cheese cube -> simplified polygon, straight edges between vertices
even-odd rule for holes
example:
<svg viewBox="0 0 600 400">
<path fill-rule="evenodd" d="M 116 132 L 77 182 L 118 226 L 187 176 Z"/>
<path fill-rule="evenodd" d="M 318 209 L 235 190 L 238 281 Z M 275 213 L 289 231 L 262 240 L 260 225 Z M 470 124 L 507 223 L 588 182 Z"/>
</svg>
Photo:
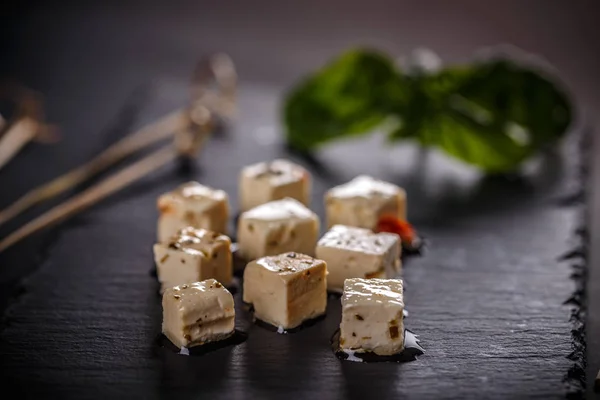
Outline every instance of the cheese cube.
<svg viewBox="0 0 600 400">
<path fill-rule="evenodd" d="M 326 285 L 326 262 L 302 254 L 290 252 L 279 255 L 266 257 L 250 262 L 244 271 L 243 298 L 244 302 L 252 304 L 257 318 L 270 324 L 285 329 L 291 329 L 300 325 L 303 321 L 317 317 L 324 314 L 327 302 Z"/>
<path fill-rule="evenodd" d="M 311 183 L 309 174 L 305 169 L 298 165 L 286 160 L 279 159 L 271 162 L 263 162 L 248 166 L 241 171 L 239 184 L 240 190 L 240 206 L 242 211 L 246 211 L 259 205 L 275 200 L 279 200 L 287 197 L 295 199 L 308 206 L 310 199 Z"/>
<path fill-rule="evenodd" d="M 289 198 L 274 201 L 258 206 L 241 214 L 238 223 L 238 242 L 240 255 L 247 260 L 256 259 L 265 256 L 291 251 L 310 255 L 314 255 L 319 229 L 319 221 L 318 216 L 296 200 Z"/>
<path fill-rule="evenodd" d="M 190 182 L 182 185 L 173 191 L 160 196 L 157 203 L 159 212 L 158 231 L 158 241 L 163 242 L 168 240 L 181 229 L 187 227 L 202 228 L 222 233 L 226 232 L 229 213 L 228 195 L 223 191 L 213 189 L 195 182 Z"/>
<path fill-rule="evenodd" d="M 404 326 L 403 319 L 404 303 L 402 291 L 402 281 L 397 279 L 370 279 L 355 278 L 346 280 L 342 297 L 342 322 L 340 326 L 340 349 L 361 352 L 369 351 L 379 355 L 390 355 L 400 352 L 404 347 Z"/>
<path fill-rule="evenodd" d="M 402 280 L 393 279 L 370 279 L 354 278 L 345 280 L 343 295 L 341 299 L 342 307 L 342 319 L 340 327 L 340 349 L 358 352 L 373 352 L 379 355 L 392 355 L 399 352 L 403 349 L 404 339 L 403 312 L 404 308 Z"/>
<path fill-rule="evenodd" d="M 318 242 L 316 250 L 316 257 L 325 261 L 328 269 L 328 290 L 342 292 L 345 279 L 352 278 L 392 278 L 397 276 L 401 267 L 400 257 L 401 249 L 399 235 L 388 233 L 374 233 L 367 229 L 351 227 L 340 225 L 334 225 Z"/>
<path fill-rule="evenodd" d="M 401 188 L 395 185 L 375 179 L 369 176 L 361 175 L 346 183 L 329 190 L 325 196 L 327 223 L 329 227 L 337 224 L 364 228 L 374 230 L 377 226 L 380 216 L 389 215 L 406 220 L 406 192 Z"/>
<path fill-rule="evenodd" d="M 213 279 L 168 288 L 164 293 L 162 299 L 163 315 L 162 332 L 176 347 L 191 347 L 224 339 L 233 334 L 235 323 L 235 313 L 233 296 L 222 284 Z"/>
<path fill-rule="evenodd" d="M 158 278 L 161 283 L 162 290 L 174 286 L 213 278 L 226 285 L 231 283 L 233 269 L 232 264 L 231 241 L 227 236 L 206 230 L 188 227 L 181 230 L 167 242 L 154 244 L 154 257 L 156 265 Z"/>
</svg>

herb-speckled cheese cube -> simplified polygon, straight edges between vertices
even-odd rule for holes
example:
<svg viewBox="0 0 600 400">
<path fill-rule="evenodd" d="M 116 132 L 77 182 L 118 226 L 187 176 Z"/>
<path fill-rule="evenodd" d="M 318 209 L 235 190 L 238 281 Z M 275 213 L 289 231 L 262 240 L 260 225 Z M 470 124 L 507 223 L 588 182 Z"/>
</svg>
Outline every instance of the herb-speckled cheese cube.
<svg viewBox="0 0 600 400">
<path fill-rule="evenodd" d="M 406 216 L 406 192 L 400 187 L 365 175 L 361 175 L 346 183 L 331 189 L 325 194 L 326 214 L 328 227 L 338 224 L 343 225 L 359 227 L 374 230 L 377 226 L 379 219 L 386 214 L 405 220 Z"/>
<path fill-rule="evenodd" d="M 302 322 L 319 316 L 325 313 L 327 301 L 326 285 L 327 271 L 325 262 L 300 253 L 290 252 L 279 255 L 266 257 L 250 262 L 244 271 L 243 298 L 244 302 L 252 304 L 257 318 L 275 326 L 285 329 L 291 329 L 299 326 Z"/>
<path fill-rule="evenodd" d="M 401 250 L 399 235 L 388 233 L 374 233 L 367 229 L 351 227 L 340 225 L 335 225 L 319 240 L 316 250 L 316 257 L 326 261 L 328 270 L 328 289 L 332 291 L 342 291 L 346 278 L 393 278 L 399 274 L 401 266 L 400 256 Z"/>
<path fill-rule="evenodd" d="M 403 312 L 404 308 L 402 280 L 394 279 L 367 279 L 355 278 L 345 280 L 343 295 L 341 299 L 342 307 L 342 319 L 340 327 L 340 349 L 358 352 L 372 352 L 379 355 L 392 355 L 403 350 L 404 340 Z"/>
<path fill-rule="evenodd" d="M 187 283 L 200 281 L 213 278 L 226 285 L 230 284 L 232 277 L 232 265 L 231 242 L 227 236 L 211 231 L 189 227 L 181 230 L 167 242 L 154 244 L 154 257 L 156 265 L 158 278 L 161 283 L 162 290 L 171 287 Z"/>
<path fill-rule="evenodd" d="M 287 197 L 295 199 L 307 206 L 309 205 L 311 188 L 310 174 L 302 167 L 287 160 L 280 159 L 269 162 L 263 162 L 248 166 L 241 171 L 239 184 L 240 190 L 240 206 L 242 211 L 246 211 L 262 204 L 275 200 L 279 200 Z"/>
<path fill-rule="evenodd" d="M 222 284 L 213 279 L 168 288 L 164 293 L 162 299 L 163 315 L 162 332 L 176 347 L 191 347 L 224 339 L 233 334 L 235 325 L 235 313 L 233 296 Z"/>
<path fill-rule="evenodd" d="M 317 215 L 296 200 L 289 198 L 274 201 L 258 206 L 241 214 L 238 223 L 238 242 L 240 255 L 247 260 L 251 260 L 270 255 L 275 255 L 290 251 L 311 255 L 314 255 L 319 229 L 319 220 Z"/>
<path fill-rule="evenodd" d="M 157 203 L 159 212 L 158 231 L 158 242 L 166 242 L 181 229 L 187 227 L 202 228 L 221 233 L 226 233 L 229 211 L 228 197 L 225 191 L 213 189 L 195 182 L 189 182 L 182 185 L 173 191 L 160 196 Z"/>
</svg>

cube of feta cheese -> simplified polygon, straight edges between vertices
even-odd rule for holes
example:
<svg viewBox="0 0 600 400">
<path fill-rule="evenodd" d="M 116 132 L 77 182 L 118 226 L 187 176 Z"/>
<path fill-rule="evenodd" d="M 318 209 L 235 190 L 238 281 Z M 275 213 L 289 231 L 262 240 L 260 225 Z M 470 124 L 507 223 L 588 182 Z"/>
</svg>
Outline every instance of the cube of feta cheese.
<svg viewBox="0 0 600 400">
<path fill-rule="evenodd" d="M 229 238 L 216 232 L 188 227 L 181 230 L 167 242 L 155 244 L 153 249 L 158 278 L 161 283 L 162 290 L 171 287 L 187 283 L 195 282 L 213 278 L 228 286 L 231 282 L 233 269 L 232 264 L 231 242 Z"/>
<path fill-rule="evenodd" d="M 234 332 L 235 322 L 235 313 L 233 296 L 222 284 L 213 279 L 168 288 L 164 293 L 162 300 L 163 314 L 162 333 L 177 347 L 190 347 L 227 338 Z"/>
<path fill-rule="evenodd" d="M 296 200 L 289 198 L 274 201 L 258 206 L 241 214 L 238 223 L 238 236 L 239 254 L 248 261 L 269 255 L 274 255 L 289 251 L 312 255 L 314 254 L 319 231 L 319 220 L 317 215 Z"/>
<path fill-rule="evenodd" d="M 325 195 L 326 213 L 328 227 L 338 224 L 359 227 L 374 230 L 378 224 L 379 218 L 385 215 L 389 215 L 406 220 L 406 192 L 401 188 L 393 184 L 381 181 L 365 175 L 361 175 L 346 183 L 330 189 Z"/>
<path fill-rule="evenodd" d="M 266 257 L 250 262 L 244 271 L 243 298 L 244 302 L 252 304 L 257 318 L 275 326 L 285 329 L 291 329 L 300 325 L 303 321 L 317 317 L 325 313 L 327 300 L 326 287 L 326 263 L 303 254 L 289 252 L 280 255 Z"/>
<path fill-rule="evenodd" d="M 340 225 L 334 225 L 318 242 L 316 250 L 316 257 L 325 261 L 328 269 L 328 290 L 342 292 L 345 279 L 352 278 L 393 278 L 397 276 L 401 267 L 400 256 L 401 250 L 400 239 L 398 235 L 389 233 L 374 233 L 367 229 L 351 227 Z"/>
<path fill-rule="evenodd" d="M 240 197 L 240 206 L 242 211 L 246 211 L 262 204 L 275 200 L 279 200 L 287 197 L 295 199 L 307 206 L 310 200 L 311 182 L 309 173 L 302 167 L 289 161 L 280 159 L 269 162 L 263 162 L 248 166 L 241 171 L 239 183 Z"/>
<path fill-rule="evenodd" d="M 160 196 L 157 203 L 159 212 L 158 231 L 158 241 L 163 242 L 168 240 L 181 229 L 190 226 L 196 228 L 202 228 L 222 233 L 226 233 L 229 211 L 228 195 L 223 191 L 213 189 L 195 182 L 190 182 L 182 185 L 173 191 Z"/>
<path fill-rule="evenodd" d="M 403 349 L 404 339 L 403 312 L 404 308 L 402 280 L 392 279 L 368 279 L 354 278 L 345 280 L 343 295 L 341 299 L 342 307 L 342 319 L 340 327 L 340 346 L 341 350 L 360 352 L 368 351 L 380 355 L 392 355 L 399 352 Z"/>
</svg>

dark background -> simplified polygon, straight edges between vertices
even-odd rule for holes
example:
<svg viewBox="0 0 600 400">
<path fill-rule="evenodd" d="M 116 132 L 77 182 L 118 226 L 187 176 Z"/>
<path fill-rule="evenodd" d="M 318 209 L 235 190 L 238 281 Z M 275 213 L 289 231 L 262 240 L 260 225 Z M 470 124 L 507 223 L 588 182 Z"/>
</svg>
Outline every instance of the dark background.
<svg viewBox="0 0 600 400">
<path fill-rule="evenodd" d="M 367 44 L 379 47 L 401 56 L 422 45 L 434 49 L 447 63 L 467 60 L 478 47 L 508 43 L 543 56 L 554 66 L 574 94 L 582 112 L 582 120 L 597 127 L 600 102 L 600 33 L 598 29 L 599 7 L 596 1 L 504 1 L 500 2 L 468 1 L 317 1 L 289 2 L 264 0 L 249 2 L 228 1 L 122 2 L 5 2 L 1 5 L 0 74 L 4 77 L 14 77 L 45 94 L 49 119 L 61 125 L 64 145 L 50 146 L 33 145 L 0 172 L 0 201 L 5 205 L 27 190 L 77 165 L 126 132 L 131 125 L 150 120 L 180 101 L 181 86 L 198 56 L 213 51 L 225 51 L 234 58 L 240 74 L 256 101 L 273 98 L 260 87 L 282 88 L 350 45 Z M 0 256 L 0 303 L 3 308 L 19 291 L 21 279 L 40 265 L 48 266 L 47 253 L 60 233 L 60 229 L 40 234 Z M 593 316 L 600 307 L 600 271 L 595 267 L 598 254 L 592 252 L 589 293 L 591 311 L 588 326 L 589 383 L 600 367 L 600 318 Z M 159 81 L 160 100 L 144 104 L 151 81 Z M 37 213 L 38 209 L 2 229 L 1 234 Z M 93 217 L 75 221 L 75 226 L 95 223 Z M 588 221 L 599 219 L 591 206 Z M 595 223 L 591 236 L 596 244 L 598 228 Z M 99 252 L 97 243 L 89 243 L 89 248 Z M 81 242 L 74 251 L 86 252 Z M 594 172 L 600 171 L 600 163 L 595 162 Z M 144 110 L 140 115 L 135 113 L 137 107 Z"/>
</svg>

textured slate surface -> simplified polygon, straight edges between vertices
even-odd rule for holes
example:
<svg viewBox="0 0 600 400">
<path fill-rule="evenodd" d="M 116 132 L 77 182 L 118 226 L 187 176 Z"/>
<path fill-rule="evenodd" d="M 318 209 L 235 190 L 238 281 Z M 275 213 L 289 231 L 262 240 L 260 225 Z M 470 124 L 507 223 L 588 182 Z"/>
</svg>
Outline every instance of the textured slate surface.
<svg viewBox="0 0 600 400">
<path fill-rule="evenodd" d="M 562 304 L 574 291 L 569 262 L 557 262 L 557 257 L 573 248 L 573 231 L 579 226 L 579 206 L 558 207 L 556 199 L 577 189 L 578 183 L 572 159 L 577 158 L 574 143 L 567 143 L 562 153 L 530 167 L 526 179 L 488 179 L 435 153 L 423 153 L 409 145 L 386 150 L 380 137 L 331 147 L 318 154 L 316 162 L 291 157 L 308 166 L 315 176 L 314 210 L 323 215 L 321 196 L 326 188 L 364 172 L 398 183 L 408 190 L 410 219 L 430 241 L 424 257 L 410 259 L 405 267 L 407 326 L 420 336 L 427 353 L 416 362 L 404 364 L 358 364 L 341 362 L 330 352 L 329 339 L 339 321 L 339 301 L 331 298 L 327 318 L 310 328 L 292 335 L 278 335 L 251 324 L 249 315 L 239 309 L 238 322 L 250 335 L 245 343 L 200 357 L 181 357 L 155 345 L 160 328 L 160 305 L 152 269 L 151 245 L 155 235 L 155 197 L 190 178 L 228 190 L 235 210 L 238 168 L 252 162 L 286 154 L 280 141 L 277 113 L 280 86 L 245 80 L 241 90 L 240 117 L 230 130 L 213 138 L 194 171 L 184 176 L 174 166 L 163 168 L 128 190 L 70 222 L 19 245 L 0 256 L 1 302 L 10 302 L 0 334 L 0 370 L 3 387 L 17 388 L 26 398 L 35 395 L 76 398 L 105 396 L 126 397 L 135 391 L 139 397 L 153 398 L 181 391 L 215 398 L 264 398 L 284 394 L 289 397 L 351 398 L 403 396 L 409 398 L 495 398 L 519 397 L 562 398 L 565 393 L 563 380 L 573 362 L 565 357 L 571 352 L 570 308 Z M 103 55 L 89 52 L 88 43 L 68 40 L 75 26 L 102 43 L 102 29 L 115 25 L 108 38 L 136 38 L 113 13 L 94 17 L 74 12 L 55 21 L 38 12 L 25 26 L 55 27 L 48 41 L 37 38 L 49 54 L 59 54 L 45 71 L 34 74 L 31 53 L 22 54 L 23 75 L 49 97 L 49 114 L 64 127 L 65 142 L 48 150 L 35 145 L 0 173 L 1 183 L 0 204 L 5 205 L 28 188 L 84 160 L 125 131 L 182 104 L 186 95 L 185 74 L 194 58 L 188 45 L 189 57 L 179 58 L 176 69 L 146 66 L 132 58 L 122 64 L 115 58 L 97 66 Z M 153 93 L 138 90 L 152 78 L 159 82 Z M 125 57 L 129 54 L 116 44 L 118 51 L 111 56 Z"/>
<path fill-rule="evenodd" d="M 406 271 L 408 327 L 420 336 L 427 353 L 414 363 L 367 365 L 340 363 L 329 350 L 329 339 L 339 322 L 339 300 L 330 299 L 328 318 L 307 330 L 282 336 L 252 325 L 246 343 L 201 358 L 177 356 L 156 348 L 155 339 L 160 330 L 161 313 L 152 268 L 151 246 L 155 233 L 155 197 L 190 177 L 230 192 L 235 210 L 238 168 L 248 163 L 285 154 L 277 141 L 269 145 L 257 145 L 256 137 L 266 140 L 275 120 L 276 90 L 248 85 L 242 88 L 240 121 L 224 136 L 215 138 L 202 155 L 198 170 L 187 176 L 175 173 L 173 168 L 162 169 L 130 189 L 63 227 L 40 268 L 24 282 L 25 292 L 8 310 L 8 326 L 0 333 L 3 377 L 28 393 L 53 391 L 72 396 L 90 384 L 119 395 L 135 388 L 148 396 L 181 388 L 208 394 L 262 396 L 285 391 L 300 398 L 318 392 L 331 398 L 369 394 L 421 396 L 494 394 L 501 397 L 524 393 L 560 397 L 563 392 L 562 379 L 571 364 L 566 357 L 570 350 L 568 311 L 562 304 L 574 289 L 567 264 L 555 261 L 567 249 L 576 221 L 574 209 L 557 207 L 541 178 L 538 184 L 519 181 L 484 180 L 433 153 L 420 167 L 416 150 L 406 147 L 383 153 L 378 138 L 332 148 L 319 156 L 324 166 L 311 169 L 315 177 L 314 209 L 322 216 L 321 197 L 325 188 L 343 182 L 361 171 L 402 184 L 408 189 L 410 217 L 431 243 L 425 256 L 408 260 Z M 171 83 L 157 90 L 163 103 L 185 92 L 183 84 Z M 237 319 L 247 326 L 251 317 L 242 312 Z M 355 157 L 362 151 L 369 156 L 359 160 Z"/>
</svg>

